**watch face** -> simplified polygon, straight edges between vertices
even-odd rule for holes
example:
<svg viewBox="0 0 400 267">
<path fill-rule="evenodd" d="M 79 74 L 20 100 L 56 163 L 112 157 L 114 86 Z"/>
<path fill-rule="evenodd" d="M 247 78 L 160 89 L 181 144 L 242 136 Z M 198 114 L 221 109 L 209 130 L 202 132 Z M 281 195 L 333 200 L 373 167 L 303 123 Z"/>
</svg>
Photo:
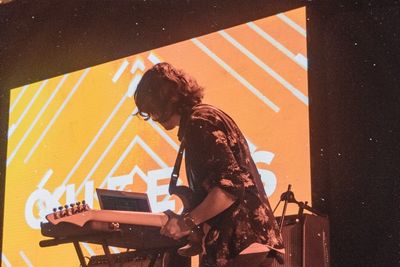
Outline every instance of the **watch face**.
<svg viewBox="0 0 400 267">
<path fill-rule="evenodd" d="M 185 214 L 183 221 L 184 219 L 184 222 L 188 228 L 192 229 L 192 228 L 196 227 L 195 222 L 194 224 L 194 220 L 188 213 L 186 216 Z"/>
</svg>

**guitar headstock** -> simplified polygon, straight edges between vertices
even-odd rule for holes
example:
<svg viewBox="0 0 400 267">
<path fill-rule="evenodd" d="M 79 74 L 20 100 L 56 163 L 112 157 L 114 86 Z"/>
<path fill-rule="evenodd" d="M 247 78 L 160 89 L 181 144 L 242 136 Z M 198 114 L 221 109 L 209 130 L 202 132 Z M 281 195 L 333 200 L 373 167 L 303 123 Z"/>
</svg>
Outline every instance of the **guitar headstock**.
<svg viewBox="0 0 400 267">
<path fill-rule="evenodd" d="M 81 202 L 73 203 L 69 205 L 61 206 L 53 209 L 53 213 L 46 215 L 46 219 L 51 223 L 55 225 L 61 222 L 65 222 L 77 225 L 82 227 L 89 219 L 90 221 L 90 216 L 85 216 L 90 214 L 90 209 L 88 205 L 84 200 Z"/>
</svg>

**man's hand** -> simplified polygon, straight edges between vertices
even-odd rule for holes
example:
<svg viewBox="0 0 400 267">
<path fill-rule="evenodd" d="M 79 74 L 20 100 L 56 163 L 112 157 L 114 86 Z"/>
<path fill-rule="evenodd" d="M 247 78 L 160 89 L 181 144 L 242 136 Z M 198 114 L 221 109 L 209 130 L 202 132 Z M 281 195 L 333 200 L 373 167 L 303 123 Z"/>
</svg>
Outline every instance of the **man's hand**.
<svg viewBox="0 0 400 267">
<path fill-rule="evenodd" d="M 206 221 L 222 212 L 229 207 L 236 201 L 236 197 L 230 194 L 222 189 L 218 187 L 213 187 L 202 202 L 190 212 L 190 214 L 194 221 L 194 224 L 198 225 Z M 182 215 L 171 214 L 173 215 L 169 215 L 169 219 L 167 223 L 161 228 L 160 233 L 171 238 L 175 239 L 179 239 L 190 234 L 190 228 L 184 223 Z"/>
<path fill-rule="evenodd" d="M 160 233 L 161 234 L 177 240 L 181 238 L 190 234 L 190 230 L 185 224 L 183 221 L 183 217 L 181 216 L 177 216 L 175 217 L 170 217 L 170 218 L 166 224 L 161 228 Z"/>
</svg>

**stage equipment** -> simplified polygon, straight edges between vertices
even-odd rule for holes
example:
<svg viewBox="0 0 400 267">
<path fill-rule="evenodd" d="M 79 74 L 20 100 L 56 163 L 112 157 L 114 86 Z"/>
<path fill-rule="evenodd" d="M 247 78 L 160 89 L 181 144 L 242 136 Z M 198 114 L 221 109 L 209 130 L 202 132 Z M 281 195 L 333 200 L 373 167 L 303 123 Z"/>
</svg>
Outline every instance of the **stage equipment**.
<svg viewBox="0 0 400 267">
<path fill-rule="evenodd" d="M 324 215 L 318 212 L 307 204 L 307 202 L 297 202 L 291 189 L 291 185 L 289 185 L 288 190 L 281 195 L 281 198 L 274 210 L 275 211 L 281 202 L 284 201 L 284 206 L 281 218 L 277 217 L 284 242 L 285 248 L 285 253 L 282 257 L 284 264 L 282 265 L 275 261 L 273 267 L 330 267 L 329 248 L 329 222 L 327 216 Z M 294 203 L 298 205 L 299 210 L 297 215 L 290 215 L 285 217 L 286 208 L 289 203 Z M 304 213 L 305 210 L 311 212 L 311 214 Z"/>
<path fill-rule="evenodd" d="M 162 266 L 173 267 L 186 267 L 190 266 L 190 258 L 177 255 L 176 250 L 188 243 L 186 239 L 176 241 L 170 238 L 160 235 L 160 226 L 164 224 L 168 219 L 168 215 L 161 213 L 134 212 L 130 211 L 96 210 L 90 210 L 85 202 L 65 208 L 61 207 L 45 217 L 50 223 L 41 223 L 41 232 L 43 236 L 52 237 L 52 239 L 43 240 L 38 243 L 42 247 L 46 247 L 69 243 L 73 243 L 79 259 L 81 266 L 104 266 L 119 267 L 123 261 L 125 266 L 141 266 L 136 264 L 146 264 L 151 267 L 163 263 Z M 105 254 L 101 256 L 92 257 L 87 264 L 80 246 L 80 242 L 84 242 L 94 244 L 102 245 Z M 125 249 L 134 249 L 136 251 L 111 254 L 109 246 Z"/>
</svg>

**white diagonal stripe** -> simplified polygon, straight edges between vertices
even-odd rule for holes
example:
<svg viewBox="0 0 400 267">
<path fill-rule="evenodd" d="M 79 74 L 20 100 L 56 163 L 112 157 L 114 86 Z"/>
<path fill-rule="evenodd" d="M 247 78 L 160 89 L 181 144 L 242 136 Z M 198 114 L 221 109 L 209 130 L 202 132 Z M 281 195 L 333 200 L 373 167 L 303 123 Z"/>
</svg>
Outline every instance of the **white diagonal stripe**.
<svg viewBox="0 0 400 267">
<path fill-rule="evenodd" d="M 10 107 L 9 112 L 11 114 L 13 110 L 24 94 L 29 86 L 30 85 L 24 85 L 17 97 L 14 101 Z"/>
<path fill-rule="evenodd" d="M 64 109 L 67 104 L 70 100 L 80 85 L 83 80 L 89 72 L 90 68 L 87 68 L 83 73 L 77 82 L 60 107 L 41 135 L 24 160 L 24 163 L 27 163 L 32 155 L 39 145 L 47 133 L 48 131 L 57 119 L 58 117 Z"/>
<path fill-rule="evenodd" d="M 42 115 L 56 95 L 68 76 L 68 75 L 69 74 L 65 75 L 64 76 L 59 83 L 56 88 L 52 93 L 51 95 L 39 112 L 32 123 L 30 124 L 29 129 L 25 131 L 23 136 L 18 143 L 11 154 L 7 159 L 7 165 L 11 163 L 11 162 L 22 145 L 29 136 L 29 135 L 34 127 L 41 117 Z"/>
<path fill-rule="evenodd" d="M 13 134 L 16 129 L 16 125 L 15 124 L 11 124 L 13 125 L 9 126 L 8 133 L 8 138 Z"/>
<path fill-rule="evenodd" d="M 153 65 L 154 63 L 154 65 L 159 63 L 162 61 L 152 52 L 151 51 L 148 57 L 147 57 L 150 62 L 152 62 Z"/>
<path fill-rule="evenodd" d="M 158 164 L 163 168 L 168 168 L 169 166 L 153 151 L 138 135 L 137 137 L 137 143 L 153 158 L 157 164 Z"/>
<path fill-rule="evenodd" d="M 88 174 L 82 182 L 79 187 L 76 194 L 79 194 L 84 187 L 85 183 L 90 180 L 93 174 L 97 169 L 100 165 L 111 149 L 112 147 L 119 138 L 120 136 L 125 130 L 133 118 L 133 116 L 129 116 L 115 136 L 114 136 L 112 140 L 102 154 L 98 159 Z M 151 120 L 146 121 L 165 139 L 167 143 L 171 145 L 177 152 L 179 148 L 179 147 L 170 136 L 161 129 L 158 124 Z M 137 108 L 136 107 L 132 113 L 133 114 L 137 113 Z"/>
<path fill-rule="evenodd" d="M 252 53 L 246 48 L 238 42 L 231 36 L 224 31 L 219 31 L 220 36 L 221 35 L 229 42 L 237 48 L 244 54 L 271 76 L 280 83 L 297 98 L 306 105 L 308 105 L 308 97 L 304 95 L 301 91 L 296 88 L 277 73 L 270 67 Z"/>
<path fill-rule="evenodd" d="M 120 253 L 121 252 L 117 247 L 109 246 L 110 250 L 114 253 Z"/>
<path fill-rule="evenodd" d="M 85 183 L 90 180 L 94 172 L 95 172 L 109 152 L 121 135 L 126 129 L 129 124 L 133 118 L 133 116 L 129 116 L 127 120 L 124 123 L 103 152 L 85 178 L 81 183 L 78 189 L 76 194 L 78 195 L 84 187 Z M 135 108 L 133 112 L 133 113 L 137 113 L 137 108 Z"/>
<path fill-rule="evenodd" d="M 2 253 L 2 261 L 5 265 L 7 267 L 11 267 L 12 266 L 8 259 L 4 253 Z"/>
<path fill-rule="evenodd" d="M 130 72 L 133 74 L 139 69 L 139 70 L 143 71 L 145 70 L 145 66 L 143 61 L 141 59 L 137 59 L 132 65 Z"/>
<path fill-rule="evenodd" d="M 303 65 L 303 61 L 298 61 L 295 54 L 293 53 L 280 43 L 267 33 L 264 31 L 254 23 L 250 22 L 246 24 L 254 31 L 271 44 L 288 57 L 304 69 L 307 69 L 307 65 Z"/>
<path fill-rule="evenodd" d="M 14 133 L 16 128 L 17 128 L 29 110 L 41 92 L 45 86 L 47 84 L 48 80 L 44 80 L 41 85 L 34 95 L 29 103 L 26 107 L 23 112 L 20 116 L 17 121 L 14 125 L 15 128 L 13 132 L 11 133 Z M 10 135 L 9 138 L 11 137 Z"/>
<path fill-rule="evenodd" d="M 109 116 L 108 116 L 106 121 L 104 122 L 102 126 L 83 153 L 77 162 L 64 180 L 62 184 L 62 185 L 66 185 L 72 176 L 79 167 L 88 154 L 100 137 L 101 135 L 108 126 L 125 101 L 127 97 L 127 96 L 126 92 Z"/>
<path fill-rule="evenodd" d="M 111 177 L 113 174 L 118 168 L 123 161 L 136 144 L 138 144 L 156 161 L 162 168 L 166 168 L 168 167 L 166 163 L 162 161 L 160 157 L 141 139 L 137 134 L 127 147 L 115 164 L 101 184 L 100 189 L 104 187 L 109 177 Z"/>
<path fill-rule="evenodd" d="M 124 59 L 124 60 L 121 65 L 117 71 L 114 75 L 112 79 L 113 82 L 116 83 L 118 81 L 122 74 L 128 66 L 129 64 L 128 60 Z"/>
<path fill-rule="evenodd" d="M 306 30 L 292 20 L 288 17 L 282 13 L 278 14 L 277 13 L 277 17 L 283 21 L 299 33 L 303 36 L 306 37 Z"/>
<path fill-rule="evenodd" d="M 168 144 L 170 144 L 177 152 L 179 149 L 179 145 L 175 143 L 175 141 L 166 133 L 162 130 L 160 126 L 151 119 L 147 120 L 147 121 L 157 132 L 158 133 L 163 137 Z"/>
<path fill-rule="evenodd" d="M 295 56 L 295 61 L 300 65 L 304 67 L 302 68 L 308 69 L 308 60 L 305 56 L 300 53 L 299 53 Z"/>
<path fill-rule="evenodd" d="M 81 243 L 85 249 L 86 249 L 90 256 L 95 256 L 96 254 L 87 243 L 83 242 L 81 242 Z"/>
<path fill-rule="evenodd" d="M 29 259 L 23 251 L 21 251 L 23 250 L 19 251 L 19 253 L 22 258 L 26 264 L 27 266 L 32 267 L 33 267 L 33 266 Z"/>
<path fill-rule="evenodd" d="M 256 88 L 251 84 L 232 68 L 214 53 L 196 38 L 194 38 L 190 40 L 205 53 L 208 55 L 237 80 L 248 89 L 262 101 L 266 104 L 275 112 L 279 112 L 280 108 L 269 99 L 265 96 Z"/>
<path fill-rule="evenodd" d="M 49 169 L 45 174 L 39 183 L 37 187 L 40 189 L 43 188 L 51 176 L 54 172 L 52 169 Z"/>
<path fill-rule="evenodd" d="M 128 87 L 128 96 L 130 99 L 133 95 L 134 97 L 135 92 L 137 88 L 137 86 L 139 83 L 142 77 L 142 75 L 140 74 L 136 74 L 132 80 L 131 81 Z"/>
</svg>

